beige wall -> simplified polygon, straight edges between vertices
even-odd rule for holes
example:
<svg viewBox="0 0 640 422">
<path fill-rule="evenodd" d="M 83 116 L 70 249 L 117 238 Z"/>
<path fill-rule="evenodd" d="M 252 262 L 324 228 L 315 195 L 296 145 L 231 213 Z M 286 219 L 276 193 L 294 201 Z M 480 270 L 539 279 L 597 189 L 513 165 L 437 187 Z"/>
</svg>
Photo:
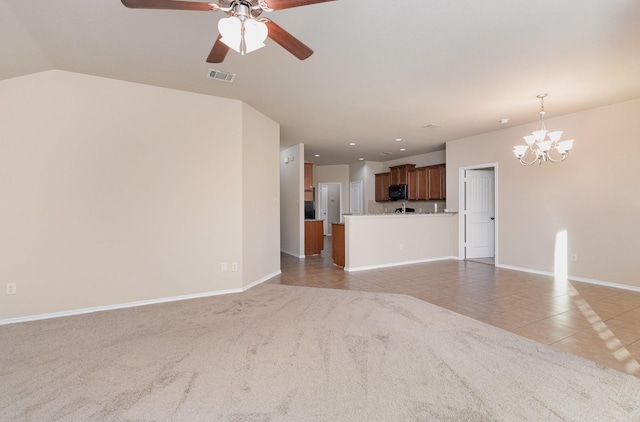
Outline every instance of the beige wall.
<svg viewBox="0 0 640 422">
<path fill-rule="evenodd" d="M 280 185 L 281 199 L 280 212 L 281 242 L 280 247 L 283 252 L 298 257 L 304 257 L 304 155 L 304 144 L 299 144 L 280 151 Z"/>
<path fill-rule="evenodd" d="M 349 192 L 350 172 L 348 165 L 328 165 L 324 166 L 315 166 L 315 177 L 314 184 L 316 188 L 316 198 L 319 192 L 318 185 L 321 183 L 341 183 L 341 205 L 342 213 L 347 213 L 350 205 L 350 196 Z"/>
<path fill-rule="evenodd" d="M 389 171 L 389 167 L 397 165 L 410 164 L 414 164 L 418 167 L 424 166 L 435 165 L 445 163 L 446 157 L 446 151 L 444 150 L 434 152 L 416 155 L 410 157 L 399 159 L 391 160 L 384 163 L 384 171 Z"/>
<path fill-rule="evenodd" d="M 351 189 L 350 185 L 352 181 L 353 182 L 362 181 L 362 185 L 363 189 L 362 194 L 363 199 L 362 204 L 362 208 L 363 212 L 366 212 L 367 196 L 368 196 L 367 187 L 370 183 L 370 178 L 373 177 L 368 170 L 367 166 L 365 161 L 359 161 L 359 162 L 349 165 L 349 182 L 346 187 L 350 195 Z M 343 208 L 343 213 L 353 213 L 353 210 L 351 208 L 351 198 L 349 202 Z"/>
<path fill-rule="evenodd" d="M 447 207 L 456 212 L 459 208 L 459 168 L 478 164 L 497 163 L 498 218 L 496 223 L 499 265 L 553 273 L 556 235 L 566 229 L 568 239 L 567 252 L 578 254 L 578 261 L 568 263 L 568 273 L 574 278 L 640 287 L 640 261 L 636 256 L 640 248 L 640 197 L 636 183 L 640 178 L 640 167 L 637 162 L 640 151 L 638 136 L 640 132 L 640 99 L 631 101 L 546 120 L 548 129 L 565 131 L 563 139 L 575 138 L 576 142 L 569 158 L 564 163 L 525 167 L 519 164 L 511 152 L 513 145 L 521 144 L 522 136 L 534 130 L 535 123 L 449 142 L 446 146 L 447 166 Z"/>
<path fill-rule="evenodd" d="M 243 286 L 247 286 L 267 278 L 280 272 L 280 182 L 279 151 L 280 128 L 278 124 L 247 105 L 243 103 L 242 138 L 242 226 L 243 234 L 242 238 L 243 262 L 249 264 L 238 266 L 242 270 Z"/>
<path fill-rule="evenodd" d="M 242 207 L 255 208 L 264 202 L 257 189 L 243 194 L 244 186 L 260 182 L 267 198 L 277 198 L 279 186 L 261 182 L 262 171 L 270 182 L 276 178 L 277 164 L 258 166 L 258 173 L 243 167 L 243 160 L 256 167 L 257 159 L 243 155 L 243 142 L 255 147 L 264 141 L 267 156 L 278 156 L 278 126 L 237 101 L 64 72 L 50 71 L 0 82 L 0 113 L 3 123 L 0 151 L 0 213 L 0 283 L 16 282 L 17 295 L 0 295 L 0 320 L 35 315 L 235 290 L 279 270 L 279 259 L 261 253 L 266 245 L 277 249 L 276 242 L 262 238 L 254 247 L 243 242 L 245 220 L 255 217 Z M 253 231 L 265 228 L 267 236 L 278 223 L 276 210 L 269 206 L 259 225 L 246 226 Z M 240 264 L 237 272 L 230 271 L 232 261 Z M 228 263 L 229 272 L 221 272 L 221 263 Z M 258 267 L 243 275 L 243 268 Z"/>
<path fill-rule="evenodd" d="M 364 190 L 363 194 L 364 204 L 364 213 L 375 212 L 375 174 L 378 173 L 383 172 L 384 164 L 379 162 L 364 161 L 349 165 L 350 171 L 350 181 L 364 180 Z"/>
</svg>

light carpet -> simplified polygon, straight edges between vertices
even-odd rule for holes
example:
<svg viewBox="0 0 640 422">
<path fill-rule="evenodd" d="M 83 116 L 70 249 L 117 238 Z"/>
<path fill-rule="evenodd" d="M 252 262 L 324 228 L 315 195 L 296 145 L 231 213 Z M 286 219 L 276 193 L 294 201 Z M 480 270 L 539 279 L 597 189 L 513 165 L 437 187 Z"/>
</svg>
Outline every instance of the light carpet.
<svg viewBox="0 0 640 422">
<path fill-rule="evenodd" d="M 17 421 L 341 421 L 640 421 L 640 379 L 593 363 L 408 296 L 263 284 L 243 293 L 2 326 L 0 330 L 0 421 Z"/>
</svg>

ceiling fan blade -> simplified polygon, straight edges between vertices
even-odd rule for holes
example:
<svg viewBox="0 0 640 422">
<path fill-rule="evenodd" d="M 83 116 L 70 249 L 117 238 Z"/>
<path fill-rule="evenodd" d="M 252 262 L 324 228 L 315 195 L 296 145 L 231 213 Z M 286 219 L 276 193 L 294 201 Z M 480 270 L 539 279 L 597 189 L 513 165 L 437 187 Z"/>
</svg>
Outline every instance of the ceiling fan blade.
<svg viewBox="0 0 640 422">
<path fill-rule="evenodd" d="M 311 49 L 274 22 L 267 20 L 264 22 L 267 26 L 269 39 L 270 38 L 288 51 L 300 60 L 304 60 L 313 54 L 313 50 Z"/>
<path fill-rule="evenodd" d="M 121 0 L 124 6 L 131 8 L 154 9 L 192 10 L 195 11 L 210 11 L 214 9 L 210 4 L 201 2 L 194 2 L 170 0 Z"/>
<path fill-rule="evenodd" d="M 303 6 L 331 1 L 335 0 L 264 0 L 268 7 L 274 10 L 280 10 L 288 8 L 298 7 Z"/>
<path fill-rule="evenodd" d="M 229 50 L 229 47 L 221 41 L 222 36 L 218 34 L 218 37 L 215 42 L 207 59 L 206 58 L 206 62 L 211 63 L 219 63 L 223 62 Z"/>
</svg>

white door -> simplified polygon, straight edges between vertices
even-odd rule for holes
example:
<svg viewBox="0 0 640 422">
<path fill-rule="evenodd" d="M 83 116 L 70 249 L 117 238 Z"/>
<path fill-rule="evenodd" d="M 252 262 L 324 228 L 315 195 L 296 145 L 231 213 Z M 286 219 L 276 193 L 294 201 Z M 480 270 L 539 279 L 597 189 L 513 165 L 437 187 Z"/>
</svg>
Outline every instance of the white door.
<svg viewBox="0 0 640 422">
<path fill-rule="evenodd" d="M 318 210 L 316 217 L 316 219 L 323 220 L 323 232 L 327 234 L 328 218 L 328 184 L 319 184 Z"/>
<path fill-rule="evenodd" d="M 494 170 L 465 170 L 465 210 L 466 258 L 486 258 L 495 256 L 495 229 Z"/>
<path fill-rule="evenodd" d="M 363 181 L 355 181 L 350 183 L 350 214 L 363 214 Z"/>
</svg>

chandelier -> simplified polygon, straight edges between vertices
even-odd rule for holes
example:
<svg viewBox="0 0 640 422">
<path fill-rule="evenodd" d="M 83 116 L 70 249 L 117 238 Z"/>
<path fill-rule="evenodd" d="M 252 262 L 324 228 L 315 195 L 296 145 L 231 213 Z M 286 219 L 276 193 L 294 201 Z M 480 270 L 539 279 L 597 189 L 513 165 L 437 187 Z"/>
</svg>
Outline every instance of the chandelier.
<svg viewBox="0 0 640 422">
<path fill-rule="evenodd" d="M 550 162 L 555 163 L 563 161 L 566 159 L 573 145 L 574 139 L 570 140 L 560 141 L 563 131 L 548 132 L 545 126 L 544 119 L 544 99 L 547 95 L 546 93 L 537 95 L 541 102 L 540 117 L 536 130 L 531 135 L 527 135 L 523 137 L 527 145 L 522 145 L 514 146 L 513 151 L 516 157 L 522 165 L 528 166 L 537 162 L 541 165 L 544 162 Z"/>
</svg>

